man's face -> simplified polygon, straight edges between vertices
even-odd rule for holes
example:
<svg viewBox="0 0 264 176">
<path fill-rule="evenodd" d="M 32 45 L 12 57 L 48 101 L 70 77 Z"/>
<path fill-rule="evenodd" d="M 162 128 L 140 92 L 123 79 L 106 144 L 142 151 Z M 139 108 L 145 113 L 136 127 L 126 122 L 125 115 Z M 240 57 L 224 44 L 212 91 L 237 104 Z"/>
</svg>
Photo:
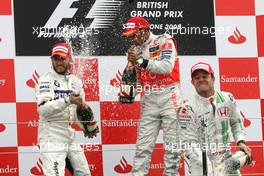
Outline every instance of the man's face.
<svg viewBox="0 0 264 176">
<path fill-rule="evenodd" d="M 69 58 L 66 59 L 61 56 L 58 55 L 54 55 L 52 58 L 52 64 L 55 71 L 59 74 L 65 74 L 67 72 L 69 64 Z"/>
<path fill-rule="evenodd" d="M 203 70 L 196 70 L 193 74 L 192 79 L 192 83 L 196 90 L 198 94 L 210 93 L 210 92 L 214 91 L 214 83 L 215 79 L 212 75 L 207 72 Z"/>
<path fill-rule="evenodd" d="M 144 45 L 144 43 L 147 38 L 147 31 L 143 30 L 139 30 L 134 36 L 130 37 L 130 38 L 136 46 L 141 46 L 143 43 Z"/>
</svg>

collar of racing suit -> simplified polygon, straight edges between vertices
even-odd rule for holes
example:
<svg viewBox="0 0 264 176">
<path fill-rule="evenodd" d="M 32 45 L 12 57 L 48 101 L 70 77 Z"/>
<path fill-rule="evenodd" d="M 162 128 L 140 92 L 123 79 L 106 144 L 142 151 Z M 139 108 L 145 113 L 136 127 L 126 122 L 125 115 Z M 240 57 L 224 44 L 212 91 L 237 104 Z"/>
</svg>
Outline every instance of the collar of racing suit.
<svg viewBox="0 0 264 176">
<path fill-rule="evenodd" d="M 150 34 L 149 37 L 142 45 L 142 47 L 144 47 L 148 45 L 149 43 L 150 45 L 150 43 L 154 38 L 155 40 L 155 35 L 150 31 L 149 30 Z"/>
<path fill-rule="evenodd" d="M 60 79 L 68 81 L 71 75 L 72 74 L 67 74 L 61 75 L 63 74 L 58 74 L 53 68 L 52 70 L 52 74 L 56 77 Z"/>
<path fill-rule="evenodd" d="M 211 96 L 207 98 L 208 97 L 202 97 L 201 95 L 197 94 L 196 93 L 196 98 L 202 102 L 205 103 L 211 103 L 215 101 L 216 97 L 215 94 L 216 96 L 216 92 L 215 90 L 214 95 Z"/>
</svg>

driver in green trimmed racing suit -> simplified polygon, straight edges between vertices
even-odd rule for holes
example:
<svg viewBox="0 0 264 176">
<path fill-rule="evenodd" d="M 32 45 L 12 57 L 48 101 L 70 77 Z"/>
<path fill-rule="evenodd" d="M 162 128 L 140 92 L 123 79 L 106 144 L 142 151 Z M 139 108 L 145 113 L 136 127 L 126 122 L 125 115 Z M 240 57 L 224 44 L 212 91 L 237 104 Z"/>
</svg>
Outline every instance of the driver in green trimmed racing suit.
<svg viewBox="0 0 264 176">
<path fill-rule="evenodd" d="M 214 91 L 214 82 L 215 78 L 211 67 L 208 63 L 199 62 L 193 66 L 191 70 L 192 82 L 196 90 L 197 94 L 178 111 L 179 128 L 181 132 L 180 139 L 181 145 L 185 147 L 185 159 L 189 166 L 189 171 L 193 176 L 202 175 L 203 171 L 202 150 L 203 148 L 206 152 L 208 175 L 240 175 L 239 170 L 229 169 L 221 167 L 226 160 L 232 156 L 230 149 L 231 136 L 232 134 L 238 147 L 243 150 L 250 150 L 245 144 L 245 133 L 243 123 L 243 119 L 237 107 L 236 102 L 232 94 L 228 92 L 218 91 Z"/>
</svg>

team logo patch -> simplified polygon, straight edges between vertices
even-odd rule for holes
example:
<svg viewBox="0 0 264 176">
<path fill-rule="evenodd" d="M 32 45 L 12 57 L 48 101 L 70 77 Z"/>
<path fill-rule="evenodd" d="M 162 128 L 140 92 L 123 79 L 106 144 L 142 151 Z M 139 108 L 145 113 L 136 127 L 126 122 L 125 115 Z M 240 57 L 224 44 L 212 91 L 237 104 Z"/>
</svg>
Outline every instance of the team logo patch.
<svg viewBox="0 0 264 176">
<path fill-rule="evenodd" d="M 151 47 L 149 48 L 149 52 L 154 52 L 160 49 L 160 46 L 158 44 L 157 46 Z"/>
<path fill-rule="evenodd" d="M 50 88 L 49 85 L 42 85 L 41 84 L 40 89 L 49 89 Z"/>
<path fill-rule="evenodd" d="M 79 91 L 82 87 L 82 85 L 81 84 L 77 84 L 79 83 L 74 81 L 71 83 L 71 89 Z"/>
<path fill-rule="evenodd" d="M 55 99 L 66 98 L 64 97 L 70 96 L 71 92 L 70 90 L 56 90 L 54 91 L 55 93 L 55 98 L 53 99 L 57 100 Z"/>
<path fill-rule="evenodd" d="M 191 120 L 191 115 L 188 113 L 188 109 L 186 108 L 180 108 L 178 114 L 179 127 L 183 129 L 186 129 Z"/>
<path fill-rule="evenodd" d="M 220 107 L 222 108 L 218 108 L 217 112 L 219 117 L 227 117 L 228 115 L 228 108 L 226 107 Z"/>
<path fill-rule="evenodd" d="M 124 29 L 134 29 L 135 27 L 135 23 L 128 23 L 124 25 Z"/>
<path fill-rule="evenodd" d="M 54 80 L 54 84 L 56 87 L 60 87 L 60 85 L 58 81 L 56 80 Z"/>
<path fill-rule="evenodd" d="M 172 43 L 169 43 L 162 45 L 162 50 L 171 49 L 172 49 Z"/>
<path fill-rule="evenodd" d="M 161 51 L 160 53 L 160 50 L 150 53 L 149 54 L 150 58 L 154 58 L 160 55 Z"/>
<path fill-rule="evenodd" d="M 39 89 L 40 93 L 49 92 L 50 92 L 50 85 L 48 84 L 40 84 Z"/>
</svg>

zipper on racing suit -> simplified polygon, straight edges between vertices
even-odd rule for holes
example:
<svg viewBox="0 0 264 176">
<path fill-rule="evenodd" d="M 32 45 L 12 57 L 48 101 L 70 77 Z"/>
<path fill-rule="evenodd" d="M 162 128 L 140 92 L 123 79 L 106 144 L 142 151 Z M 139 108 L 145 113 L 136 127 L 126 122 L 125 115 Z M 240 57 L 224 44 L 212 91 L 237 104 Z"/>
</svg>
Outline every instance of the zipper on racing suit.
<svg viewBox="0 0 264 176">
<path fill-rule="evenodd" d="M 208 174 L 207 156 L 207 151 L 203 149 L 202 152 L 202 156 L 203 172 L 203 176 L 207 176 Z M 208 123 L 209 120 L 207 116 L 204 116 L 203 118 L 202 125 L 204 129 L 203 131 L 204 133 L 204 143 L 207 144 L 209 144 L 205 141 L 210 141 L 206 138 L 208 138 L 207 134 L 208 135 L 207 131 Z M 213 113 L 212 111 L 214 118 L 215 116 L 216 107 L 215 104 L 212 102 L 214 101 L 214 97 L 211 97 L 209 100 L 211 107 L 212 105 Z"/>
</svg>

